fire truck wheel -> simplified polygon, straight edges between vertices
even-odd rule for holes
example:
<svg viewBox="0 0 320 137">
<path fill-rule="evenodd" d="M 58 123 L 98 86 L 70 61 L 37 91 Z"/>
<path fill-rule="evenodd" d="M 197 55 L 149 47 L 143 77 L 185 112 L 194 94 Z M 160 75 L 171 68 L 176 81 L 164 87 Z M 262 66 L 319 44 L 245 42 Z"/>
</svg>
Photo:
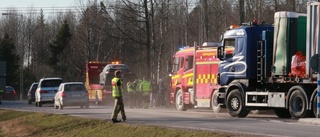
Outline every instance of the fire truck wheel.
<svg viewBox="0 0 320 137">
<path fill-rule="evenodd" d="M 214 91 L 212 95 L 211 102 L 211 106 L 214 113 L 219 113 L 219 112 L 221 108 L 220 104 L 218 102 L 218 91 Z"/>
<path fill-rule="evenodd" d="M 300 118 L 304 117 L 307 111 L 307 103 L 305 95 L 301 90 L 302 89 L 298 89 L 294 91 L 293 92 L 290 97 L 289 102 L 289 113 L 290 113 L 292 117 L 296 118 Z"/>
<path fill-rule="evenodd" d="M 232 117 L 246 117 L 249 113 L 250 111 L 246 109 L 245 105 L 244 107 L 244 102 L 240 92 L 239 89 L 233 89 L 229 94 L 227 98 L 227 101 L 226 106 L 227 110 Z"/>
<path fill-rule="evenodd" d="M 175 99 L 176 110 L 177 109 L 179 111 L 186 111 L 187 109 L 183 101 L 182 91 L 180 88 L 176 94 Z"/>
</svg>

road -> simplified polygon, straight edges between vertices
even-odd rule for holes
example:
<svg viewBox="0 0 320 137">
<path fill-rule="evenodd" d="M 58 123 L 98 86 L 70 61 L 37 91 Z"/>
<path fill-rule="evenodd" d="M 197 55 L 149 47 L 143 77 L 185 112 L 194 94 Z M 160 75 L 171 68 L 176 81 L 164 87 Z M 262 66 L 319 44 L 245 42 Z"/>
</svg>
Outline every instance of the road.
<svg viewBox="0 0 320 137">
<path fill-rule="evenodd" d="M 216 131 L 227 132 L 245 135 L 250 134 L 258 136 L 281 136 L 304 137 L 316 137 L 320 136 L 320 126 L 318 125 L 305 124 L 301 123 L 296 119 L 281 119 L 272 114 L 257 114 L 259 115 L 250 114 L 245 118 L 234 118 L 225 112 L 216 114 L 206 109 L 189 109 L 188 111 L 182 112 L 176 110 L 172 108 L 151 108 L 147 109 L 125 108 L 127 116 L 127 124 L 153 125 L 171 127 L 199 129 L 211 131 Z M 35 107 L 35 105 L 28 105 L 26 101 L 22 102 L 18 101 L 3 101 L 3 103 L 0 107 L 2 109 L 11 109 L 21 111 L 26 111 L 50 113 L 84 117 L 106 120 L 110 120 L 111 115 L 113 108 L 112 106 L 99 106 L 91 105 L 89 109 L 80 109 L 80 107 L 66 107 L 62 110 L 54 109 L 52 104 L 44 104 L 43 107 Z"/>
</svg>

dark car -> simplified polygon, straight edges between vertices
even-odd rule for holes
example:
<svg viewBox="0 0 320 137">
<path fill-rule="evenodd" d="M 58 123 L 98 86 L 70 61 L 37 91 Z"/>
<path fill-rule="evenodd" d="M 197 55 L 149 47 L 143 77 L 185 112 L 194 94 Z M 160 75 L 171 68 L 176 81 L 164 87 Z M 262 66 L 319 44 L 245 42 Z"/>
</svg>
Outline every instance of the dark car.
<svg viewBox="0 0 320 137">
<path fill-rule="evenodd" d="M 15 89 L 11 86 L 6 86 L 5 92 L 2 94 L 2 99 L 5 100 L 13 100 L 14 101 L 16 97 L 16 93 Z"/>
<path fill-rule="evenodd" d="M 38 86 L 38 82 L 34 82 L 34 84 L 33 82 L 29 89 L 27 94 L 28 98 L 28 104 L 32 104 L 32 102 L 35 102 L 35 92 Z"/>
</svg>

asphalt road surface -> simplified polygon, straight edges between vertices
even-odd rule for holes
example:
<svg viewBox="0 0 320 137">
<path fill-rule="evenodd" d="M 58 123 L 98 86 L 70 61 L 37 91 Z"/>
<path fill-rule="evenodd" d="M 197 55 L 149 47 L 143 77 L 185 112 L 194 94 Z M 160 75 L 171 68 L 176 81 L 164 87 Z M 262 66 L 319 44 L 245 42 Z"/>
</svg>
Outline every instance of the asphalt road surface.
<svg viewBox="0 0 320 137">
<path fill-rule="evenodd" d="M 219 131 L 232 133 L 245 135 L 248 134 L 255 136 L 282 136 L 305 137 L 320 137 L 320 126 L 316 125 L 300 123 L 297 119 L 280 119 L 270 112 L 262 114 L 250 114 L 245 118 L 234 118 L 225 112 L 215 114 L 211 111 L 207 109 L 190 109 L 187 111 L 182 112 L 178 111 L 173 108 L 129 108 L 125 107 L 127 118 L 126 124 L 153 125 L 171 127 L 198 129 L 213 131 Z M 27 101 L 3 101 L 0 107 L 2 109 L 11 109 L 19 111 L 26 111 L 50 113 L 93 118 L 110 121 L 111 116 L 113 109 L 113 105 L 101 106 L 91 105 L 89 109 L 82 109 L 79 107 L 66 107 L 62 110 L 54 109 L 52 104 L 44 104 L 43 107 L 35 107 L 34 103 L 28 106 Z"/>
</svg>

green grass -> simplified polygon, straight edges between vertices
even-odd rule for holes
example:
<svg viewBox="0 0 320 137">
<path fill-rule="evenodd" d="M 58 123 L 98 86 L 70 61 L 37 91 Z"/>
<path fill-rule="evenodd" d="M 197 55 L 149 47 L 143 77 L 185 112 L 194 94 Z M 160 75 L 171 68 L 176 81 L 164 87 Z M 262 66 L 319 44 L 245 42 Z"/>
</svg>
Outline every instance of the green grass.
<svg viewBox="0 0 320 137">
<path fill-rule="evenodd" d="M 4 110 L 0 109 L 0 137 L 5 136 L 5 137 L 18 136 L 25 136 L 40 137 L 44 136 L 65 137 L 210 137 L 221 137 L 234 136 L 230 134 L 225 134 L 206 131 L 185 129 L 179 129 L 163 127 L 154 126 L 138 125 L 132 125 L 123 123 L 115 124 L 108 121 L 86 118 L 75 117 L 63 115 L 42 113 L 26 112 L 17 111 L 9 110 Z"/>
</svg>

